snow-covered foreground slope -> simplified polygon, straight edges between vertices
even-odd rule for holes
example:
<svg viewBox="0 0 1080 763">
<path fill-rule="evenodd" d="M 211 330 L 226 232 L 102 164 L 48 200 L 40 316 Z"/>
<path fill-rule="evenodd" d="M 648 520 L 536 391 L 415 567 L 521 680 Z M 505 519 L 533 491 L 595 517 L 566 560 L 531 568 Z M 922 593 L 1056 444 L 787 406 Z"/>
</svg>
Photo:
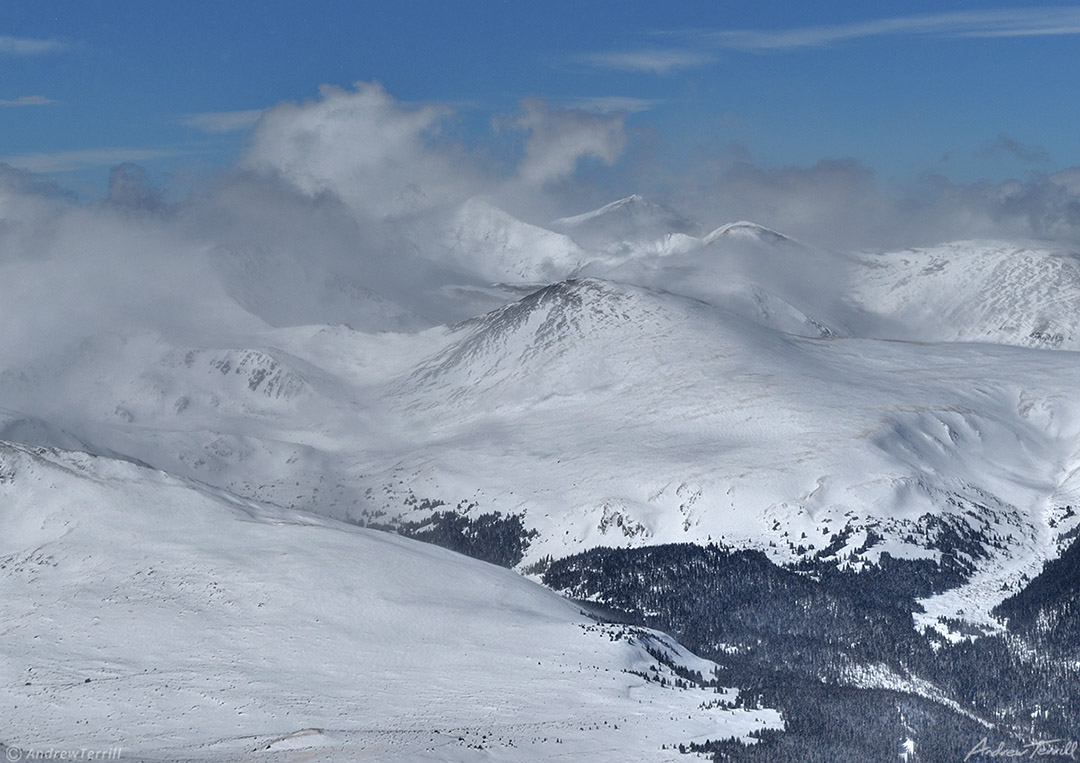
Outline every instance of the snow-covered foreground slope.
<svg viewBox="0 0 1080 763">
<path fill-rule="evenodd" d="M 660 685 L 637 674 L 675 677 L 645 650 L 663 651 L 688 669 L 708 673 L 711 667 L 658 633 L 595 625 L 568 602 L 511 572 L 426 545 L 292 511 L 256 505 L 128 463 L 62 451 L 0 444 L 0 598 L 5 604 L 0 682 L 0 741 L 29 755 L 36 750 L 122 748 L 123 760 L 295 760 L 302 749 L 310 760 L 677 760 L 672 744 L 737 735 L 780 723 L 773 710 L 702 709 L 707 703 L 734 695 Z"/>
</svg>

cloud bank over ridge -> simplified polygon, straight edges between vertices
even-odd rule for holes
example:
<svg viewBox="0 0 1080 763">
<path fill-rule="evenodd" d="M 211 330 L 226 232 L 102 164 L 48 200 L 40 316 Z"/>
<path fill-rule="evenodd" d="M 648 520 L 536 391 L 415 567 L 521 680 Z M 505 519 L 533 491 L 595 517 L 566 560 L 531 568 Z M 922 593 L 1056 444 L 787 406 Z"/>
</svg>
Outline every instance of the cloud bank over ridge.
<svg viewBox="0 0 1080 763">
<path fill-rule="evenodd" d="M 628 124 L 627 113 L 555 108 L 542 100 L 528 100 L 494 128 L 493 140 L 518 141 L 517 157 L 508 166 L 462 144 L 454 131 L 455 112 L 442 104 L 404 105 L 376 83 L 360 83 L 353 89 L 323 88 L 316 100 L 275 105 L 258 116 L 247 151 L 238 164 L 176 201 L 150 181 L 134 156 L 117 155 L 106 201 L 84 203 L 27 171 L 0 167 L 0 312 L 9 331 L 3 359 L 32 357 L 39 347 L 76 342 L 79 337 L 136 324 L 163 331 L 212 332 L 224 321 L 239 329 L 319 321 L 410 328 L 462 320 L 477 303 L 462 303 L 446 285 L 485 289 L 484 268 L 468 266 L 469 249 L 445 259 L 439 237 L 463 202 L 478 196 L 537 226 L 636 193 L 661 202 L 708 229 L 746 218 L 814 244 L 840 248 L 902 248 L 967 238 L 1052 239 L 1074 246 L 1080 244 L 1080 167 L 1000 183 L 957 184 L 934 174 L 907 188 L 885 188 L 867 167 L 852 159 L 828 158 L 808 167 L 769 167 L 723 150 L 680 173 L 665 173 L 634 155 L 648 136 Z M 1030 151 L 1002 140 L 999 150 Z"/>
</svg>

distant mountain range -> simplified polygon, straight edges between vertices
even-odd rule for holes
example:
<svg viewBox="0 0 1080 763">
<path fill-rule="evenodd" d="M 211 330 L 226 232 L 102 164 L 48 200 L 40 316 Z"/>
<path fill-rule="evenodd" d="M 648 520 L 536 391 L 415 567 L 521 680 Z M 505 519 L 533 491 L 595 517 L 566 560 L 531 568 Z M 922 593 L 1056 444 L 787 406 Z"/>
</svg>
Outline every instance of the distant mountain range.
<svg viewBox="0 0 1080 763">
<path fill-rule="evenodd" d="M 187 263 L 202 286 L 177 293 L 174 315 L 219 316 L 210 326 L 119 311 L 113 323 L 71 323 L 14 353 L 0 371 L 0 585 L 10 606 L 1 697 L 7 719 L 0 742 L 27 750 L 46 741 L 80 747 L 120 739 L 147 759 L 227 760 L 311 747 L 330 759 L 471 759 L 479 748 L 508 761 L 568 757 L 679 760 L 679 749 L 749 760 L 888 759 L 945 760 L 988 736 L 1012 746 L 1068 733 L 1080 716 L 1070 703 L 1041 714 L 1080 645 L 1053 635 L 1075 627 L 1068 562 L 1080 522 L 1080 376 L 1080 253 L 1054 243 L 970 241 L 896 252 L 834 252 L 743 220 L 710 229 L 637 195 L 543 225 L 523 222 L 486 199 L 472 199 L 428 226 L 405 231 L 407 257 L 392 272 L 355 268 L 289 248 L 204 248 Z M 10 277 L 43 280 L 56 262 L 7 263 Z M 858 721 L 847 742 L 818 732 L 844 716 Z M 409 536 L 513 568 L 513 572 L 397 536 Z M 970 675 L 977 664 L 993 667 L 976 686 Z"/>
</svg>

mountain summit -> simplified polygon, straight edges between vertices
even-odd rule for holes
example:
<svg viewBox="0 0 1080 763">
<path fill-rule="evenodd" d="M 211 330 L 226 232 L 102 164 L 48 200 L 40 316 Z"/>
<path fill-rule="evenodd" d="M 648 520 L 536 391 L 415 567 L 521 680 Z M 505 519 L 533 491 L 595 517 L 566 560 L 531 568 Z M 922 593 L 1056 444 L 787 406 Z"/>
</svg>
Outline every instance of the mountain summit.
<svg viewBox="0 0 1080 763">
<path fill-rule="evenodd" d="M 691 236 L 697 232 L 698 225 L 665 206 L 648 201 L 640 195 L 634 194 L 589 212 L 552 221 L 551 228 L 565 233 L 586 248 L 610 252 L 624 252 L 675 234 Z"/>
</svg>

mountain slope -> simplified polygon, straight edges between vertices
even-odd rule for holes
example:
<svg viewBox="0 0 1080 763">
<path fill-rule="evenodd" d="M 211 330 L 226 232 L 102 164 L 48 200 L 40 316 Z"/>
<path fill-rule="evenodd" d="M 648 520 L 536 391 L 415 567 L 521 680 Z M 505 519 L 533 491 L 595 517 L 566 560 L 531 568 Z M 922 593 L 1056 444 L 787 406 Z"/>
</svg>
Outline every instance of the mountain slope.
<svg viewBox="0 0 1080 763">
<path fill-rule="evenodd" d="M 471 198 L 458 209 L 439 243 L 446 259 L 465 270 L 493 282 L 538 283 L 566 277 L 587 260 L 587 253 L 565 235 L 523 222 L 484 200 Z"/>
<path fill-rule="evenodd" d="M 551 221 L 550 228 L 568 235 L 581 245 L 589 249 L 611 255 L 628 255 L 661 248 L 663 243 L 690 242 L 698 227 L 695 223 L 662 205 L 648 201 L 639 195 L 635 194 L 586 213 Z"/>
<path fill-rule="evenodd" d="M 505 760 L 532 760 L 569 755 L 612 759 L 676 759 L 660 746 L 709 735 L 742 735 L 779 720 L 770 710 L 702 710 L 710 692 L 661 686 L 636 674 L 674 675 L 648 653 L 659 650 L 678 668 L 709 672 L 710 667 L 658 633 L 596 627 L 566 601 L 512 573 L 427 545 L 230 498 L 137 466 L 78 454 L 0 444 L 0 590 L 7 605 L 4 663 L 0 663 L 0 739 L 17 749 L 123 746 L 123 755 L 149 760 L 278 760 L 277 751 L 312 747 L 323 760 L 473 759 L 481 747 Z"/>
<path fill-rule="evenodd" d="M 671 240 L 618 261 L 594 262 L 582 269 L 581 274 L 662 289 L 710 303 L 777 330 L 807 336 L 855 335 L 861 313 L 843 299 L 844 285 L 852 275 L 853 262 L 846 256 L 806 245 L 762 226 L 748 222 L 738 222 L 719 227 L 700 239 Z"/>
<path fill-rule="evenodd" d="M 1075 252 L 1046 245 L 1023 246 L 1003 242 L 958 242 L 930 248 L 863 256 L 859 278 L 852 283 L 850 298 L 868 312 L 886 323 L 877 329 L 879 336 L 926 341 L 976 341 L 1054 349 L 1080 350 L 1080 259 Z"/>
<path fill-rule="evenodd" d="M 903 557 L 959 553 L 999 585 L 1053 550 L 1051 520 L 1076 494 L 1077 417 L 1067 356 L 1010 348 L 933 346 L 863 340 L 812 340 L 784 336 L 707 305 L 667 294 L 585 279 L 553 286 L 461 328 L 447 347 L 420 365 L 400 387 L 403 420 L 421 422 L 435 437 L 384 478 L 387 485 L 403 479 L 420 497 L 467 500 L 526 514 L 526 523 L 540 530 L 529 557 L 559 556 L 594 546 L 720 540 L 759 547 L 780 560 L 825 552 L 846 556 L 861 547 L 871 560 L 884 550 Z M 940 520 L 974 539 L 971 549 L 946 544 Z"/>
<path fill-rule="evenodd" d="M 1061 511 L 1077 498 L 1078 400 L 1070 353 L 989 345 L 933 345 L 863 339 L 813 339 L 785 334 L 702 300 L 598 279 L 561 282 L 460 326 L 408 335 L 372 335 L 341 329 L 292 329 L 251 334 L 217 347 L 190 346 L 150 333 L 90 341 L 76 354 L 59 353 L 54 362 L 10 376 L 4 395 L 15 419 L 49 422 L 67 435 L 42 440 L 40 428 L 15 428 L 31 444 L 84 445 L 95 452 L 120 455 L 254 499 L 378 525 L 425 521 L 436 510 L 521 518 L 521 531 L 532 534 L 522 564 L 583 551 L 595 545 L 637 546 L 714 540 L 763 550 L 780 563 L 825 556 L 849 564 L 892 556 L 957 557 L 972 577 L 971 588 L 928 601 L 928 625 L 959 613 L 988 623 L 990 608 L 1057 551 L 1056 538 L 1071 528 Z"/>
</svg>

